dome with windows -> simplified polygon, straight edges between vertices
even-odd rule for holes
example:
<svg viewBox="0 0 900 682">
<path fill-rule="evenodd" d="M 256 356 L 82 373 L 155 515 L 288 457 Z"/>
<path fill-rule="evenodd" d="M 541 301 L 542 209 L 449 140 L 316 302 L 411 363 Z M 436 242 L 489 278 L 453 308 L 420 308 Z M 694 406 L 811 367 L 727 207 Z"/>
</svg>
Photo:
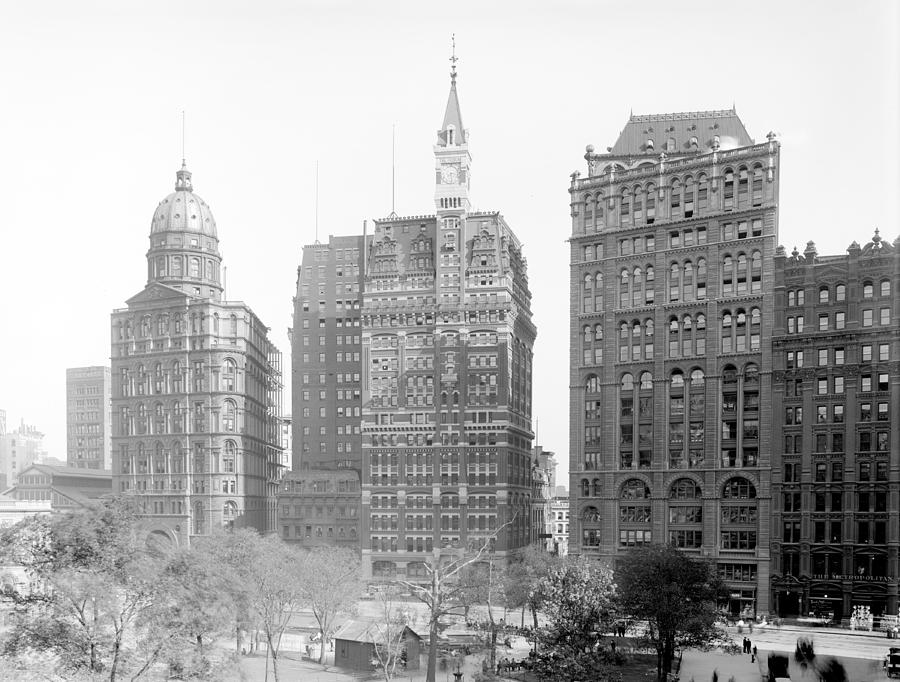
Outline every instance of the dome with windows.
<svg viewBox="0 0 900 682">
<path fill-rule="evenodd" d="M 151 234 L 170 232 L 186 232 L 199 234 L 217 238 L 216 224 L 209 205 L 201 198 L 192 192 L 191 174 L 183 163 L 181 170 L 176 173 L 177 177 L 175 191 L 164 198 L 159 204 L 154 213 L 151 225 Z"/>
</svg>

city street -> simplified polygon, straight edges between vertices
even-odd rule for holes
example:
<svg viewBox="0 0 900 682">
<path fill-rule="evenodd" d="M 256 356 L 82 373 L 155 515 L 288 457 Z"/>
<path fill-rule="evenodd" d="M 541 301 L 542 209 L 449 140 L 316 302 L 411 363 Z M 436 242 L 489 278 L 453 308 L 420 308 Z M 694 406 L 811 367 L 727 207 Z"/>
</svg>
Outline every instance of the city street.
<svg viewBox="0 0 900 682">
<path fill-rule="evenodd" d="M 894 641 L 886 639 L 883 634 L 866 634 L 830 628 L 800 628 L 786 627 L 780 628 L 768 626 L 763 628 L 755 627 L 752 635 L 745 629 L 739 635 L 734 627 L 729 630 L 735 642 L 740 644 L 743 637 L 748 636 L 759 651 L 759 661 L 751 663 L 749 654 L 730 655 L 719 652 L 686 651 L 683 658 L 680 679 L 684 681 L 705 682 L 710 681 L 715 671 L 722 682 L 734 677 L 735 682 L 758 682 L 766 679 L 767 657 L 772 653 L 786 654 L 792 659 L 798 637 L 806 637 L 812 640 L 818 659 L 835 657 L 840 659 L 848 674 L 848 682 L 878 682 L 888 679 L 882 670 L 881 661 Z M 790 670 L 792 680 L 811 680 L 793 661 Z"/>
</svg>

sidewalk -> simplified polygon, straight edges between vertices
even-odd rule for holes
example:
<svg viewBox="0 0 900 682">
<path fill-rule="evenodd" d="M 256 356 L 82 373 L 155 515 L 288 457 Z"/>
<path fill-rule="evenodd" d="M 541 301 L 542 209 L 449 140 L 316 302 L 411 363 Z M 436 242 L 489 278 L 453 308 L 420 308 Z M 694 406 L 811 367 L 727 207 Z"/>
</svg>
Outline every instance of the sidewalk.
<svg viewBox="0 0 900 682">
<path fill-rule="evenodd" d="M 702 651 L 691 649 L 684 652 L 679 677 L 680 682 L 711 682 L 714 673 L 717 673 L 718 682 L 728 682 L 733 676 L 734 682 L 759 682 L 763 679 L 761 665 L 751 661 L 750 655 L 746 654 L 729 655 L 716 650 L 712 651 Z"/>
</svg>

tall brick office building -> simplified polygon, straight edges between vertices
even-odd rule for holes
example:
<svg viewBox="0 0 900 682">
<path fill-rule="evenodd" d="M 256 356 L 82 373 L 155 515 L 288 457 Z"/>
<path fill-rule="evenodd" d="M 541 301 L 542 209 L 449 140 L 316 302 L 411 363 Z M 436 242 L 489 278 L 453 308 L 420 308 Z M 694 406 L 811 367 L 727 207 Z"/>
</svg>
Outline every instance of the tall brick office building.
<svg viewBox="0 0 900 682">
<path fill-rule="evenodd" d="M 752 140 L 734 110 L 631 116 L 615 144 L 604 155 L 587 148 L 587 175 L 573 174 L 570 188 L 572 223 L 571 249 L 570 552 L 612 561 L 632 547 L 651 542 L 670 542 L 695 555 L 714 559 L 729 587 L 729 609 L 734 613 L 766 609 L 769 599 L 769 574 L 772 430 L 760 427 L 773 421 L 770 403 L 772 356 L 768 343 L 775 321 L 774 256 L 778 230 L 779 145 L 772 135 L 760 145 Z"/>
<path fill-rule="evenodd" d="M 282 480 L 278 497 L 279 531 L 283 539 L 308 547 L 325 545 L 359 547 L 359 520 L 361 487 L 362 344 L 361 309 L 365 236 L 330 236 L 328 243 L 315 243 L 304 247 L 298 273 L 291 335 L 292 351 L 292 409 L 293 447 L 291 471 Z"/>
<path fill-rule="evenodd" d="M 862 248 L 854 241 L 843 255 L 819 256 L 811 241 L 801 255 L 796 249 L 789 255 L 780 247 L 775 258 L 775 317 L 773 343 L 773 539 L 772 610 L 783 616 L 812 613 L 840 618 L 850 616 L 854 605 L 868 605 L 874 614 L 897 614 L 900 538 L 898 504 L 900 497 L 900 330 L 900 241 L 886 242 L 877 233 Z"/>
<path fill-rule="evenodd" d="M 366 245 L 362 325 L 363 446 L 362 553 L 364 577 L 426 579 L 424 564 L 482 545 L 489 536 L 509 521 L 493 545 L 500 558 L 528 543 L 531 507 L 531 425 L 532 349 L 536 331 L 532 322 L 526 263 L 518 239 L 499 213 L 472 211 L 469 200 L 471 156 L 457 96 L 455 64 L 445 115 L 435 147 L 435 215 L 377 220 L 371 243 Z"/>
</svg>

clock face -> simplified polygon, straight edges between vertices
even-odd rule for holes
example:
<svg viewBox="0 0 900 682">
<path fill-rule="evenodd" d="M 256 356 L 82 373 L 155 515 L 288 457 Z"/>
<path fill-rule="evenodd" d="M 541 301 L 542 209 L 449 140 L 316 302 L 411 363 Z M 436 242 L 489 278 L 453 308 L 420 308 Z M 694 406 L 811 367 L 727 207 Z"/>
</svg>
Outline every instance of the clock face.
<svg viewBox="0 0 900 682">
<path fill-rule="evenodd" d="M 457 182 L 458 174 L 458 170 L 455 166 L 449 165 L 443 167 L 441 173 L 442 182 L 446 184 L 453 184 Z"/>
</svg>

